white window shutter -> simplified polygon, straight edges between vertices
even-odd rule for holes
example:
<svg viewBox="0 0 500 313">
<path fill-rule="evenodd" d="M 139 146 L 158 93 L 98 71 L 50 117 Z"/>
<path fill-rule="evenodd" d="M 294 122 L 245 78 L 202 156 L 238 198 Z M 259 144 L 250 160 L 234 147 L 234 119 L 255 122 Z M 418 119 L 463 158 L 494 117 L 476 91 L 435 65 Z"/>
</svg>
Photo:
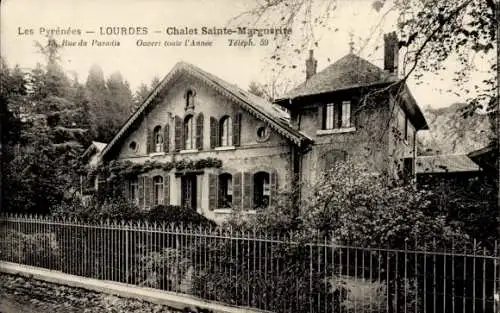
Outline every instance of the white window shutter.
<svg viewBox="0 0 500 313">
<path fill-rule="evenodd" d="M 349 101 L 343 101 L 342 104 L 342 126 L 340 127 L 346 128 L 352 126 L 350 125 L 351 117 L 351 102 Z"/>
</svg>

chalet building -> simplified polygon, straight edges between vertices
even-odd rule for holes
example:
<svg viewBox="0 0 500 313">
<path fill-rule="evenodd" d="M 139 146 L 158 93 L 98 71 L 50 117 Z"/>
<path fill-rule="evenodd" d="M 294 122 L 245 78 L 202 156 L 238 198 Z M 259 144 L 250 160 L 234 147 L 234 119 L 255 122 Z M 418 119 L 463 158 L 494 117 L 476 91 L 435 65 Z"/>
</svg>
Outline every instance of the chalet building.
<svg viewBox="0 0 500 313">
<path fill-rule="evenodd" d="M 416 131 L 428 128 L 425 119 L 407 87 L 397 78 L 397 62 L 398 42 L 394 33 L 385 36 L 385 69 L 380 68 L 352 53 L 348 54 L 320 72 L 316 72 L 317 64 L 312 51 L 306 63 L 306 81 L 272 104 L 191 64 L 180 62 L 171 70 L 104 149 L 100 155 L 104 162 L 115 160 L 132 162 L 138 164 L 192 162 L 211 159 L 221 160 L 219 166 L 201 166 L 196 168 L 156 167 L 128 180 L 125 187 L 127 196 L 141 207 L 147 208 L 159 204 L 185 205 L 214 220 L 222 220 L 233 210 L 255 211 L 266 207 L 275 200 L 280 191 L 290 191 L 295 186 L 302 186 L 302 192 L 336 162 L 349 159 L 366 165 L 367 171 L 381 171 L 389 173 L 396 179 L 405 171 L 413 173 L 413 163 L 403 161 L 414 156 Z"/>
</svg>

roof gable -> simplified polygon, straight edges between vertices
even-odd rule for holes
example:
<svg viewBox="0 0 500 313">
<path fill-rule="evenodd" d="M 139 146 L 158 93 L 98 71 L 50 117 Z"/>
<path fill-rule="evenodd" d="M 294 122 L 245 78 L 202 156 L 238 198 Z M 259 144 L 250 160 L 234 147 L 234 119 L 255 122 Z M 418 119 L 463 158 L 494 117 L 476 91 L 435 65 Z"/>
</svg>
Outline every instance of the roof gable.
<svg viewBox="0 0 500 313">
<path fill-rule="evenodd" d="M 221 79 L 214 75 L 204 71 L 194 65 L 184 62 L 179 62 L 173 68 L 150 94 L 138 109 L 134 112 L 106 147 L 102 153 L 103 157 L 127 134 L 133 124 L 140 119 L 144 117 L 144 113 L 147 108 L 153 105 L 154 101 L 167 84 L 175 79 L 178 75 L 185 74 L 192 75 L 210 86 L 224 96 L 239 104 L 242 108 L 255 117 L 269 125 L 271 128 L 295 144 L 301 146 L 312 140 L 307 136 L 291 127 L 288 122 L 288 114 L 273 104 L 242 89 Z"/>
<path fill-rule="evenodd" d="M 105 148 L 107 144 L 105 143 L 94 141 L 92 141 L 92 142 L 86 150 L 82 153 L 81 158 L 87 158 L 90 154 L 97 153 L 97 154 L 102 152 Z"/>
<path fill-rule="evenodd" d="M 281 99 L 292 99 L 298 97 L 354 88 L 362 86 L 366 86 L 396 81 L 394 76 L 387 73 L 377 66 L 362 58 L 352 53 L 350 53 L 314 75 L 302 83 L 285 94 Z"/>
</svg>

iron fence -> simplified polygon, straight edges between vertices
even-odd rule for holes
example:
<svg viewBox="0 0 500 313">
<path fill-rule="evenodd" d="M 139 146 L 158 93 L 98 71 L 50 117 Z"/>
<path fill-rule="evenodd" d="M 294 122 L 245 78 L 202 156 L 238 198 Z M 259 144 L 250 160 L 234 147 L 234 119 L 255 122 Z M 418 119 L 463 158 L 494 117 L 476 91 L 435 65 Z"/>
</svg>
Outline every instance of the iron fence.
<svg viewBox="0 0 500 313">
<path fill-rule="evenodd" d="M 438 248 L 435 244 L 423 249 L 402 249 L 351 247 L 337 244 L 326 238 L 312 242 L 304 241 L 296 235 L 274 236 L 259 233 L 171 226 L 162 224 L 132 223 L 103 221 L 99 224 L 90 224 L 75 220 L 58 220 L 46 217 L 26 216 L 0 216 L 0 260 L 44 268 L 71 274 L 182 293 L 228 304 L 276 312 L 491 312 L 497 312 L 499 274 L 498 262 L 500 261 L 496 244 L 489 249 L 481 248 L 473 241 L 469 247 Z"/>
</svg>

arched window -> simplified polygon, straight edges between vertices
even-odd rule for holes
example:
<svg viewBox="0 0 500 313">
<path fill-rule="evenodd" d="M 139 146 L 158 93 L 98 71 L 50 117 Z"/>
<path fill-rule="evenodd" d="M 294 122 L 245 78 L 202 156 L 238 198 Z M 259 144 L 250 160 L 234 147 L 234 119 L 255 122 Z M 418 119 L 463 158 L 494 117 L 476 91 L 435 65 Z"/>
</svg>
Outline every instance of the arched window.
<svg viewBox="0 0 500 313">
<path fill-rule="evenodd" d="M 156 205 L 163 204 L 164 200 L 164 192 L 163 188 L 164 184 L 162 176 L 157 176 L 153 177 L 153 181 L 154 201 L 154 205 Z"/>
<path fill-rule="evenodd" d="M 232 140 L 233 136 L 232 125 L 232 121 L 231 117 L 227 116 L 224 116 L 220 121 L 220 128 L 219 133 L 220 137 L 219 140 L 220 146 L 232 146 L 233 144 Z"/>
<path fill-rule="evenodd" d="M 194 119 L 193 115 L 188 115 L 184 120 L 184 141 L 185 139 L 184 145 L 184 149 L 186 150 L 195 149 L 195 138 L 194 123 Z"/>
<path fill-rule="evenodd" d="M 188 90 L 186 93 L 185 97 L 186 99 L 186 110 L 189 109 L 194 109 L 194 92 L 192 90 Z"/>
<path fill-rule="evenodd" d="M 154 141 L 154 151 L 157 152 L 163 152 L 163 137 L 161 131 L 161 126 L 156 126 L 154 129 L 153 135 Z"/>
<path fill-rule="evenodd" d="M 232 207 L 232 198 L 233 192 L 232 179 L 232 175 L 228 173 L 224 173 L 224 174 L 219 175 L 219 202 L 218 207 L 221 208 L 228 208 Z"/>
<path fill-rule="evenodd" d="M 254 204 L 257 209 L 264 208 L 268 207 L 270 198 L 270 177 L 269 173 L 265 172 L 257 172 L 254 176 Z"/>
</svg>

